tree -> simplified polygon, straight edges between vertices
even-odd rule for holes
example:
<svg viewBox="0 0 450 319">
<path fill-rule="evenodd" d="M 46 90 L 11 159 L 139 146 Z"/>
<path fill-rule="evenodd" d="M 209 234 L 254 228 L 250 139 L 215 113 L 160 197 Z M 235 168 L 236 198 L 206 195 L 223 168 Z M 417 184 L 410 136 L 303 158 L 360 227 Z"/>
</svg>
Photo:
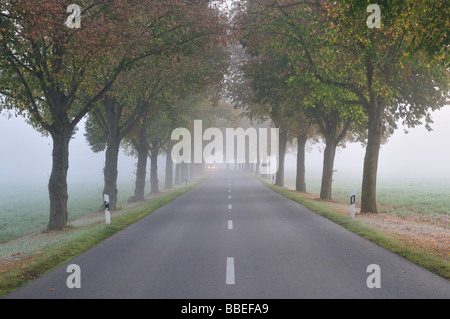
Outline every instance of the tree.
<svg viewBox="0 0 450 319">
<path fill-rule="evenodd" d="M 110 199 L 110 207 L 115 208 L 117 204 L 118 189 L 117 191 L 118 160 L 120 145 L 124 137 L 129 133 L 142 117 L 146 117 L 151 100 L 162 90 L 161 69 L 157 69 L 154 63 L 149 62 L 142 67 L 121 74 L 119 80 L 114 84 L 112 88 L 102 99 L 98 106 L 91 111 L 85 125 L 86 132 L 85 136 L 93 151 L 98 152 L 105 151 L 104 184 L 103 194 L 107 194 Z"/>
<path fill-rule="evenodd" d="M 142 132 L 136 132 L 139 136 L 133 141 L 136 146 L 138 161 L 135 194 L 135 198 L 143 199 L 144 193 L 146 164 L 148 149 L 148 126 L 149 117 L 158 112 L 155 108 L 158 104 L 157 98 L 172 87 L 180 85 L 180 74 L 184 68 L 180 54 L 161 57 L 150 57 L 139 62 L 138 66 L 131 70 L 123 72 L 112 88 L 105 96 L 99 106 L 92 110 L 86 123 L 86 137 L 94 152 L 105 151 L 104 186 L 103 193 L 109 195 L 111 208 L 115 208 L 117 203 L 117 194 L 118 158 L 121 142 L 137 125 L 141 126 Z"/>
<path fill-rule="evenodd" d="M 306 192 L 305 169 L 305 147 L 311 127 L 311 120 L 305 115 L 305 97 L 307 90 L 303 90 L 304 86 L 297 86 L 292 89 L 292 77 L 293 69 L 288 56 L 279 50 L 279 46 L 276 38 L 264 32 L 258 32 L 260 25 L 256 22 L 250 27 L 249 20 L 251 23 L 254 18 L 250 15 L 240 16 L 239 24 L 244 26 L 241 31 L 240 40 L 245 47 L 247 56 L 235 49 L 238 66 L 233 70 L 235 74 L 231 82 L 231 94 L 239 107 L 246 109 L 249 117 L 259 117 L 263 119 L 268 116 L 280 129 L 280 166 L 276 176 L 276 184 L 282 186 L 284 182 L 284 156 L 288 139 L 297 138 L 297 165 L 296 190 Z"/>
<path fill-rule="evenodd" d="M 82 8 L 82 29 L 68 29 L 63 23 L 67 18 L 66 8 L 69 2 L 61 0 L 26 0 L 2 2 L 0 20 L 0 93 L 4 95 L 3 105 L 27 117 L 33 125 L 51 136 L 53 141 L 52 170 L 49 181 L 50 214 L 48 229 L 59 230 L 66 226 L 68 217 L 67 204 L 67 173 L 69 165 L 68 144 L 75 128 L 80 121 L 106 93 L 122 71 L 132 66 L 135 62 L 148 56 L 158 55 L 177 50 L 188 50 L 188 44 L 199 48 L 224 34 L 224 21 L 214 9 L 204 2 L 189 2 L 176 0 L 112 1 L 78 1 Z M 81 92 L 90 98 L 82 102 L 79 98 Z"/>
<path fill-rule="evenodd" d="M 362 57 L 356 61 L 358 68 L 364 72 L 363 82 L 354 79 L 348 88 L 354 93 L 358 95 L 368 117 L 368 134 L 362 186 L 361 212 L 377 212 L 376 199 L 376 181 L 379 153 L 386 121 L 390 123 L 392 128 L 396 127 L 394 121 L 402 119 L 407 126 L 412 127 L 424 123 L 428 128 L 431 121 L 430 112 L 445 106 L 449 90 L 449 74 L 443 61 L 448 60 L 447 52 L 442 47 L 438 48 L 443 42 L 443 25 L 430 22 L 429 18 L 423 19 L 424 15 L 430 17 L 429 12 L 425 13 L 430 7 L 413 1 L 391 1 L 381 6 L 383 14 L 383 24 L 381 30 L 369 29 L 359 23 L 351 26 L 350 21 L 361 17 L 361 13 L 353 11 L 358 5 L 353 0 L 333 9 L 340 17 L 339 29 L 347 32 L 346 41 L 338 37 L 336 41 L 348 52 L 351 45 L 355 46 L 357 56 Z M 444 17 L 436 5 L 432 11 L 438 16 Z"/>
<path fill-rule="evenodd" d="M 172 166 L 171 155 L 172 143 L 170 139 L 172 130 L 187 123 L 193 111 L 196 107 L 196 103 L 187 102 L 193 96 L 200 95 L 209 90 L 221 81 L 228 64 L 228 57 L 227 50 L 220 44 L 188 56 L 178 55 L 165 62 L 161 72 L 158 76 L 152 76 L 146 75 L 146 79 L 157 80 L 162 87 L 158 95 L 148 101 L 150 107 L 145 114 L 145 119 L 141 119 L 141 128 L 130 132 L 126 138 L 132 151 L 138 158 L 136 184 L 134 200 L 142 200 L 144 195 L 145 179 L 145 169 L 147 154 L 151 157 L 151 193 L 159 192 L 157 177 L 157 158 L 163 148 L 166 152 L 166 187 L 172 187 Z M 138 92 L 143 92 L 146 90 L 139 89 Z"/>
<path fill-rule="evenodd" d="M 366 8 L 368 3 L 357 1 L 330 2 L 326 1 L 304 2 L 286 1 L 268 1 L 250 9 L 255 10 L 262 22 L 264 30 L 278 36 L 282 50 L 288 54 L 293 64 L 301 58 L 308 66 L 309 72 L 318 83 L 343 90 L 346 104 L 362 106 L 367 119 L 367 136 L 364 166 L 361 205 L 361 212 L 377 212 L 376 197 L 376 181 L 380 146 L 387 127 L 395 128 L 394 121 L 401 119 L 411 127 L 430 120 L 430 111 L 440 108 L 445 104 L 448 93 L 448 72 L 443 62 L 447 60 L 445 51 L 439 50 L 433 45 L 444 40 L 440 39 L 431 45 L 424 40 L 423 34 L 442 34 L 441 25 L 434 23 L 427 25 L 415 15 L 422 6 L 413 5 L 413 1 L 391 1 L 382 4 L 383 20 L 381 29 L 370 29 L 366 24 L 367 17 Z M 415 36 L 422 45 L 411 44 Z M 434 9 L 433 13 L 440 17 L 443 16 Z M 298 78 L 304 77 L 304 73 L 297 73 Z M 429 48 L 427 55 L 421 47 Z M 438 50 L 440 54 L 429 54 Z"/>
</svg>

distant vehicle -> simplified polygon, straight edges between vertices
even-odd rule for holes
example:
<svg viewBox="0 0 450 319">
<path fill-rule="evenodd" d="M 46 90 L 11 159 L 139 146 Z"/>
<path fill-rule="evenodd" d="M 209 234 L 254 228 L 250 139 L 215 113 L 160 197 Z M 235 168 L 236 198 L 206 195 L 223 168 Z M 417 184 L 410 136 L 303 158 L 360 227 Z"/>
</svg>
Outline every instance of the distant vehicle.
<svg viewBox="0 0 450 319">
<path fill-rule="evenodd" d="M 207 168 L 210 169 L 214 169 L 217 168 L 213 165 L 207 165 Z"/>
</svg>

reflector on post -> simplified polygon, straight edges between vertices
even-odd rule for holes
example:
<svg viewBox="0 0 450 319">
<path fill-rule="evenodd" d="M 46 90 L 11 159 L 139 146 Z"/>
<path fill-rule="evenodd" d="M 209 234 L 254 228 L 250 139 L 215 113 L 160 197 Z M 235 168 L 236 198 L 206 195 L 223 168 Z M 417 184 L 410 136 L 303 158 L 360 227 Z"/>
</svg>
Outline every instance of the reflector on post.
<svg viewBox="0 0 450 319">
<path fill-rule="evenodd" d="M 351 190 L 350 205 L 350 217 L 353 218 L 355 217 L 355 209 L 356 197 L 356 193 L 355 189 L 353 189 Z"/>
<path fill-rule="evenodd" d="M 105 220 L 106 224 L 110 224 L 110 210 L 109 199 L 109 195 L 105 194 L 104 193 L 104 197 L 105 215 Z"/>
</svg>

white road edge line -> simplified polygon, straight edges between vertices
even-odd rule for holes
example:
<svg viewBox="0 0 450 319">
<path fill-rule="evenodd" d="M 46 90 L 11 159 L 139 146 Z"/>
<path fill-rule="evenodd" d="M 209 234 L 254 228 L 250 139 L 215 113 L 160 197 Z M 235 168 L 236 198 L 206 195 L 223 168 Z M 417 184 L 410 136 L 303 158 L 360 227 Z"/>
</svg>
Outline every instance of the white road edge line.
<svg viewBox="0 0 450 319">
<path fill-rule="evenodd" d="M 234 285 L 235 283 L 235 272 L 234 263 L 234 259 L 233 257 L 229 257 L 227 258 L 226 275 L 226 284 L 229 285 Z"/>
<path fill-rule="evenodd" d="M 228 220 L 228 229 L 231 230 L 233 229 L 233 224 L 232 220 Z"/>
<path fill-rule="evenodd" d="M 232 205 L 230 204 L 228 204 L 228 209 L 231 210 L 232 209 Z"/>
</svg>

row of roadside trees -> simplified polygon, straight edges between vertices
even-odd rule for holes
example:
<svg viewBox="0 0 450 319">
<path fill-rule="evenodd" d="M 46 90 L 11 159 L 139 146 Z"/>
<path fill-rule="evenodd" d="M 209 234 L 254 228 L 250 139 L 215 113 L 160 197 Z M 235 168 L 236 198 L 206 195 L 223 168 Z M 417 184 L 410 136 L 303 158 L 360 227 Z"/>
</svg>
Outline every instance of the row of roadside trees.
<svg viewBox="0 0 450 319">
<path fill-rule="evenodd" d="M 76 2 L 81 8 L 81 28 L 69 28 L 65 22 L 68 18 L 67 7 L 74 1 L 54 0 L 26 0 L 22 1 L 1 1 L 0 6 L 0 82 L 1 108 L 25 117 L 29 123 L 43 134 L 50 136 L 53 140 L 52 169 L 48 185 L 50 204 L 48 230 L 59 230 L 67 226 L 68 216 L 67 174 L 69 167 L 69 143 L 79 122 L 87 116 L 86 135 L 93 151 L 105 150 L 104 193 L 110 195 L 112 207 L 117 203 L 117 162 L 120 144 L 126 139 L 141 159 L 142 154 L 154 156 L 165 143 L 168 137 L 145 131 L 164 127 L 164 133 L 186 120 L 186 99 L 196 94 L 210 90 L 220 81 L 227 64 L 227 18 L 214 1 L 149 0 L 137 1 L 109 0 L 80 0 Z M 137 184 L 135 198 L 142 199 L 145 182 L 145 168 L 142 163 L 138 165 Z M 148 140 L 149 135 L 155 140 Z"/>
<path fill-rule="evenodd" d="M 232 66 L 235 76 L 230 79 L 228 93 L 235 103 L 249 118 L 270 119 L 275 127 L 280 127 L 280 168 L 276 177 L 276 185 L 284 186 L 283 164 L 287 141 L 294 138 L 298 143 L 296 188 L 300 191 L 306 191 L 305 174 L 305 145 L 307 140 L 321 140 L 325 145 L 320 199 L 331 199 L 335 155 L 337 147 L 348 141 L 358 141 L 365 144 L 366 152 L 363 167 L 361 198 L 361 213 L 377 212 L 376 191 L 377 172 L 380 147 L 395 130 L 399 122 L 410 128 L 423 124 L 431 130 L 431 112 L 448 104 L 449 83 L 448 28 L 448 7 L 441 0 L 419 1 L 383 1 L 378 4 L 381 10 L 381 28 L 369 28 L 367 8 L 370 2 L 346 0 L 339 1 L 249 0 L 237 5 L 233 24 L 237 41 L 234 50 Z"/>
</svg>

